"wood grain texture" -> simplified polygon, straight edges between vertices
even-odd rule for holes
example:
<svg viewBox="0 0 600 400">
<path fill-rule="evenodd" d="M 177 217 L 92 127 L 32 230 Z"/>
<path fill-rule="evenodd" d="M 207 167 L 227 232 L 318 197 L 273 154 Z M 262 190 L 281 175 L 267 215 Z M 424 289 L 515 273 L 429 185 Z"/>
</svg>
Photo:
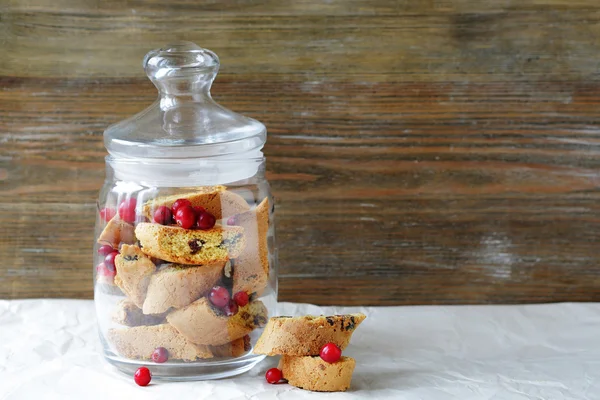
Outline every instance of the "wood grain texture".
<svg viewBox="0 0 600 400">
<path fill-rule="evenodd" d="M 92 297 L 91 258 L 95 200 L 104 176 L 102 132 L 107 126 L 147 107 L 157 94 L 142 72 L 141 60 L 146 51 L 177 39 L 191 40 L 220 54 L 222 69 L 213 87 L 213 96 L 229 108 L 263 121 L 268 126 L 268 176 L 278 202 L 277 215 L 280 250 L 280 300 L 333 304 L 412 304 L 513 303 L 600 300 L 600 190 L 600 76 L 600 4 L 593 0 L 451 1 L 225 1 L 143 1 L 5 0 L 0 17 L 0 134 L 0 297 Z"/>
</svg>

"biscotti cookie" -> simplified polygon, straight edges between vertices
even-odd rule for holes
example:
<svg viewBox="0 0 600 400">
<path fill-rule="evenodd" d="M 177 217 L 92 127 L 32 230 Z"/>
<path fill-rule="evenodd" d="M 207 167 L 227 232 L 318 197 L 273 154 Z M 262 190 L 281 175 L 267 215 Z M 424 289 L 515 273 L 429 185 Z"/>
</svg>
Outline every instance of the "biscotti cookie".
<svg viewBox="0 0 600 400">
<path fill-rule="evenodd" d="M 263 303 L 259 301 L 254 301 L 243 307 L 234 315 L 230 317 L 225 316 L 218 310 L 214 308 L 206 298 L 202 298 L 188 306 L 178 310 L 173 311 L 167 315 L 167 321 L 189 340 L 193 343 L 207 345 L 223 345 L 246 335 L 257 327 L 264 325 L 267 318 L 267 311 Z"/>
<path fill-rule="evenodd" d="M 246 246 L 239 256 L 234 260 L 233 277 L 233 294 L 242 291 L 252 294 L 256 292 L 259 296 L 268 283 L 269 265 L 268 257 L 267 236 L 269 225 L 269 202 L 266 197 L 254 210 L 234 216 L 234 224 L 243 227 L 246 240 Z"/>
<path fill-rule="evenodd" d="M 107 336 L 109 340 L 114 346 L 119 354 L 124 357 L 142 360 L 150 360 L 154 350 L 159 347 L 164 347 L 168 352 L 170 360 L 175 360 L 194 361 L 200 359 L 212 358 L 213 354 L 207 346 L 199 346 L 190 342 L 173 327 L 168 324 L 150 326 L 143 326 L 115 329 L 110 329 Z"/>
<path fill-rule="evenodd" d="M 156 198 L 145 203 L 143 207 L 143 214 L 151 221 L 154 210 L 161 206 L 171 207 L 174 202 L 179 199 L 186 199 L 190 201 L 193 206 L 200 206 L 213 215 L 217 219 L 225 218 L 249 210 L 249 205 L 243 197 L 233 192 L 226 190 L 226 186 L 211 186 L 200 188 L 196 191 L 188 193 Z"/>
<path fill-rule="evenodd" d="M 122 220 L 117 215 L 109 221 L 104 229 L 98 237 L 97 242 L 102 245 L 109 245 L 116 249 L 121 243 L 132 244 L 136 242 L 134 231 L 134 226 Z"/>
<path fill-rule="evenodd" d="M 208 264 L 203 266 L 183 266 L 179 264 L 168 264 L 163 266 L 151 277 L 143 307 L 144 314 L 156 314 L 165 312 L 170 308 L 181 308 L 189 305 L 211 289 L 220 278 L 225 263 Z"/>
<path fill-rule="evenodd" d="M 143 251 L 147 255 L 171 262 L 192 265 L 200 265 L 219 262 L 224 262 L 231 258 L 237 257 L 245 246 L 245 238 L 242 227 L 232 227 L 224 228 L 218 225 L 208 230 L 190 230 L 175 226 L 167 226 L 154 223 L 140 223 L 136 226 L 135 233 Z"/>
<path fill-rule="evenodd" d="M 363 313 L 353 314 L 328 316 L 276 317 L 270 318 L 254 349 L 254 354 L 265 354 L 271 356 L 275 355 L 306 356 L 318 355 L 322 346 L 331 341 L 343 350 L 347 346 L 354 331 L 366 317 Z"/>
<path fill-rule="evenodd" d="M 355 360 L 349 357 L 342 357 L 337 362 L 331 363 L 325 362 L 320 357 L 302 356 L 304 357 L 288 356 L 283 355 L 279 364 L 279 368 L 282 372 L 283 377 L 290 384 L 299 388 L 312 391 L 327 392 L 345 391 L 350 387 L 353 371 L 356 364 Z"/>
<path fill-rule="evenodd" d="M 140 308 L 142 308 L 145 300 L 147 288 L 150 281 L 150 278 L 156 269 L 155 264 L 142 252 L 138 246 L 132 245 L 121 245 L 120 254 L 115 257 L 115 265 L 117 274 L 115 278 L 115 282 L 134 304 Z"/>
<path fill-rule="evenodd" d="M 237 339 L 229 343 L 219 346 L 209 346 L 210 349 L 214 357 L 239 357 L 250 351 L 251 348 L 250 337 L 247 335 L 242 338 Z"/>
<path fill-rule="evenodd" d="M 166 322 L 165 318 L 166 314 L 156 315 L 145 315 L 140 308 L 138 308 L 130 299 L 124 299 L 119 302 L 112 316 L 112 320 L 117 323 L 123 325 L 133 327 L 133 326 L 154 325 L 162 324 Z"/>
</svg>

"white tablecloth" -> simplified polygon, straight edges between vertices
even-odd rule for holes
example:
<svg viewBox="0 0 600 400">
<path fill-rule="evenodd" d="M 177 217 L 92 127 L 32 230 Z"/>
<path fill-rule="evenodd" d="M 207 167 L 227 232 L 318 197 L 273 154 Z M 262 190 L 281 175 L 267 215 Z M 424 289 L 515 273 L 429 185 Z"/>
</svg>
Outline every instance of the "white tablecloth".
<svg viewBox="0 0 600 400">
<path fill-rule="evenodd" d="M 102 359 L 96 330 L 94 309 L 91 301 L 65 300 L 32 300 L 0 301 L 0 399 L 146 399 L 213 399 L 217 400 L 242 399 L 431 399 L 600 399 L 600 304 L 568 304 L 517 306 L 446 306 L 342 308 L 283 303 L 282 311 L 285 315 L 316 314 L 336 314 L 361 311 L 369 317 L 357 330 L 344 354 L 358 359 L 350 392 L 328 394 L 307 392 L 286 384 L 270 385 L 264 381 L 264 371 L 276 364 L 276 359 L 270 357 L 248 373 L 234 378 L 212 381 L 175 383 L 157 382 L 144 388 L 135 385 L 132 378 L 116 371 Z"/>
</svg>

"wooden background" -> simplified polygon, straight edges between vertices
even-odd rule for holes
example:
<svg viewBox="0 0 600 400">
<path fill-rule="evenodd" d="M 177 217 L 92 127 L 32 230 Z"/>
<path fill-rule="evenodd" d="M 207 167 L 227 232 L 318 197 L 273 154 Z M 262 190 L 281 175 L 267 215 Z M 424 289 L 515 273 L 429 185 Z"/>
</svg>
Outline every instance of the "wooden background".
<svg viewBox="0 0 600 400">
<path fill-rule="evenodd" d="M 213 96 L 229 108 L 263 121 L 268 126 L 268 175 L 279 204 L 280 300 L 335 304 L 516 303 L 562 301 L 600 301 L 600 74 L 600 3 L 596 0 L 423 0 L 239 1 L 1 0 L 0 83 L 0 298 L 59 297 L 92 298 L 92 250 L 95 198 L 104 178 L 102 129 L 148 106 L 157 93 L 140 68 L 143 54 L 174 40 L 191 40 L 220 54 L 222 68 L 213 88 Z"/>
</svg>

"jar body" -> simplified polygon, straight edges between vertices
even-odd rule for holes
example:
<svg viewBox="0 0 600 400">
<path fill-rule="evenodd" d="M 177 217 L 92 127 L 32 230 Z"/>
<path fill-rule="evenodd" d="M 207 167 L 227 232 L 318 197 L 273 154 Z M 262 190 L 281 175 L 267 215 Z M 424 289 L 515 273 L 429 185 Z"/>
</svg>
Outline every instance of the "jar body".
<svg viewBox="0 0 600 400">
<path fill-rule="evenodd" d="M 264 159 L 216 161 L 197 160 L 149 162 L 116 160 L 108 156 L 106 182 L 99 196 L 94 255 L 94 295 L 100 335 L 106 359 L 124 372 L 131 373 L 143 365 L 149 367 L 154 377 L 174 380 L 223 378 L 245 372 L 264 358 L 251 352 L 269 316 L 277 314 L 277 250 L 275 242 L 274 205 L 269 186 L 264 177 Z"/>
</svg>

